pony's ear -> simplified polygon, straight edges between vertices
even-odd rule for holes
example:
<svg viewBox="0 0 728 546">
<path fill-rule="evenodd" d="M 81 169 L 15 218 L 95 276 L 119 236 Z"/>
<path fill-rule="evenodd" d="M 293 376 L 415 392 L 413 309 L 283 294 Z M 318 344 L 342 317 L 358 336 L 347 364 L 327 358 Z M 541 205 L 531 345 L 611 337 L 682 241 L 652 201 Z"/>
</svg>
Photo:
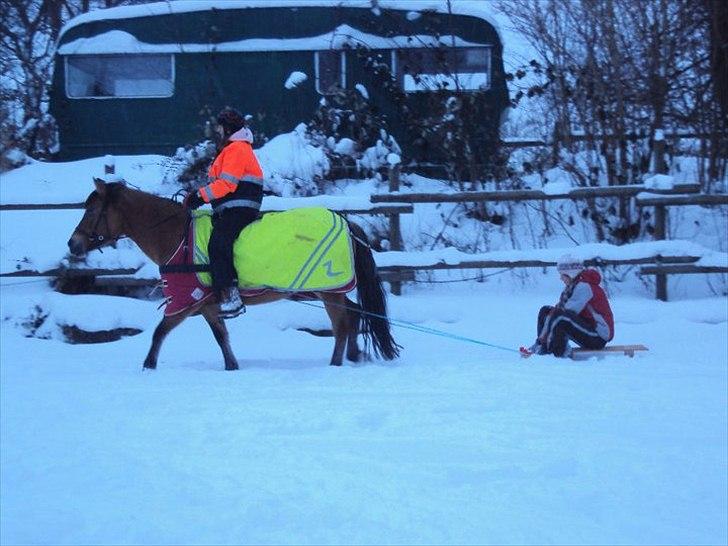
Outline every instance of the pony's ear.
<svg viewBox="0 0 728 546">
<path fill-rule="evenodd" d="M 105 194 L 107 189 L 105 181 L 99 178 L 95 177 L 94 176 L 93 180 L 97 191 L 99 195 L 103 197 Z"/>
</svg>

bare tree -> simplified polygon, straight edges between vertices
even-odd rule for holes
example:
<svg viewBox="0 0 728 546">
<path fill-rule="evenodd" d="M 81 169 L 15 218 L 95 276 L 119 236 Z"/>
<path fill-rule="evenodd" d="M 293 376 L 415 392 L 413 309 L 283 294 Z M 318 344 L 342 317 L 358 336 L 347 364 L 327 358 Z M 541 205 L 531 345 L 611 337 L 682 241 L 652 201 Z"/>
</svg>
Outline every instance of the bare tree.
<svg viewBox="0 0 728 546">
<path fill-rule="evenodd" d="M 0 170 L 4 170 L 23 161 L 25 154 L 40 158 L 49 157 L 57 147 L 54 121 L 48 113 L 48 90 L 50 86 L 56 42 L 63 25 L 71 18 L 94 9 L 112 7 L 135 2 L 131 0 L 4 0 L 0 5 L 0 95 L 2 105 L 0 112 Z"/>
<path fill-rule="evenodd" d="M 726 54 L 714 43 L 724 44 L 711 23 L 720 18 L 720 2 L 684 0 L 500 0 L 499 7 L 545 60 L 548 79 L 542 87 L 546 108 L 553 114 L 545 121 L 554 125 L 555 163 L 572 173 L 580 185 L 638 183 L 650 168 L 650 159 L 656 135 L 662 129 L 713 135 L 704 140 L 700 156 L 710 168 L 702 181 L 706 190 L 719 176 L 718 156 L 725 145 L 725 117 L 720 117 L 711 67 L 711 27 L 714 35 L 713 64 L 726 61 L 715 52 Z M 631 212 L 624 201 L 612 226 L 612 234 L 618 239 L 636 235 L 635 229 L 619 232 L 632 225 Z M 602 228 L 610 211 L 602 210 L 591 202 L 588 213 L 594 220 L 599 239 L 608 235 Z M 570 136 L 583 132 L 578 142 Z"/>
</svg>

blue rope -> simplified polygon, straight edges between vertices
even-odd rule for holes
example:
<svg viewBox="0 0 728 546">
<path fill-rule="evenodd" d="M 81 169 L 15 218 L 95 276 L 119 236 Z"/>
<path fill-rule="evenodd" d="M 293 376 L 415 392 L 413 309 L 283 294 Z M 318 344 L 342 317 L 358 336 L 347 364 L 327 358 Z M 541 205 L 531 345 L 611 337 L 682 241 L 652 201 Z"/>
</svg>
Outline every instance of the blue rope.
<svg viewBox="0 0 728 546">
<path fill-rule="evenodd" d="M 362 310 L 357 310 L 357 312 L 386 320 L 392 325 L 421 332 L 448 338 L 472 343 L 511 352 L 520 353 L 515 349 L 498 345 L 467 337 L 449 333 L 444 331 L 415 324 L 411 322 L 388 318 L 386 316 Z M 321 309 L 325 308 L 315 304 L 296 300 L 300 303 Z M 328 304 L 346 308 L 349 309 L 346 305 Z"/>
</svg>

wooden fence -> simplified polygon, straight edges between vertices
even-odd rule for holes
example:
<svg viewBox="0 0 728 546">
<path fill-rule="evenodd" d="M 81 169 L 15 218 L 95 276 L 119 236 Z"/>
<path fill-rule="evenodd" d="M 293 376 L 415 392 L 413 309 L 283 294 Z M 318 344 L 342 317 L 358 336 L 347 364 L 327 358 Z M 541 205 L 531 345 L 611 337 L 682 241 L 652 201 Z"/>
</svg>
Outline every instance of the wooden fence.
<svg viewBox="0 0 728 546">
<path fill-rule="evenodd" d="M 390 193 L 371 195 L 369 204 L 337 209 L 344 214 L 383 214 L 389 218 L 390 250 L 403 251 L 400 222 L 400 214 L 412 214 L 416 203 L 502 202 L 591 199 L 603 197 L 635 198 L 638 207 L 655 207 L 655 240 L 664 240 L 666 236 L 667 216 L 666 206 L 699 205 L 711 206 L 728 204 L 728 194 L 710 195 L 698 194 L 699 186 L 694 184 L 678 185 L 668 189 L 656 189 L 638 185 L 586 188 L 576 188 L 566 193 L 552 194 L 537 190 L 479 191 L 448 193 L 399 193 L 399 170 L 393 168 L 390 178 Z M 611 260 L 588 260 L 588 264 L 597 266 L 620 265 L 642 265 L 640 273 L 644 275 L 656 275 L 656 297 L 662 300 L 667 300 L 666 275 L 692 273 L 728 273 L 728 266 L 698 266 L 699 256 L 654 256 L 635 259 Z M 383 278 L 390 283 L 393 295 L 401 294 L 401 283 L 414 280 L 414 272 L 460 269 L 540 268 L 554 266 L 555 262 L 539 260 L 464 260 L 458 263 L 435 263 L 416 265 L 387 265 L 379 267 Z M 101 283 L 108 285 L 138 286 L 151 284 L 153 280 L 133 278 L 136 269 L 95 270 L 85 269 L 54 269 L 44 272 L 20 271 L 1 273 L 0 277 L 21 277 L 42 276 L 67 278 L 85 276 L 92 276 L 104 279 Z M 0 205 L 0 210 L 82 209 L 83 203 L 65 203 L 61 204 L 12 204 Z M 266 210 L 281 210 L 273 205 L 268 205 Z"/>
<path fill-rule="evenodd" d="M 667 206 L 696 205 L 712 206 L 728 204 L 728 194 L 707 195 L 697 193 L 701 190 L 699 184 L 679 184 L 667 189 L 654 188 L 643 185 L 627 185 L 603 187 L 575 188 L 565 193 L 546 193 L 542 190 L 469 191 L 453 193 L 399 193 L 399 169 L 393 169 L 390 173 L 390 192 L 386 194 L 376 194 L 371 196 L 372 203 L 441 203 L 538 201 L 591 199 L 608 197 L 635 198 L 638 207 L 652 206 L 655 210 L 655 240 L 666 239 Z M 667 301 L 667 275 L 674 273 L 728 273 L 728 263 L 725 267 L 696 265 L 697 257 L 690 258 L 681 263 L 681 257 L 654 256 L 649 263 L 654 265 L 641 268 L 640 275 L 656 275 L 656 298 Z M 442 264 L 431 266 L 379 268 L 391 274 L 393 294 L 401 294 L 401 286 L 398 282 L 396 273 L 402 273 L 402 280 L 409 280 L 413 277 L 412 270 L 471 268 L 536 267 L 552 266 L 556 263 L 528 262 L 488 262 L 476 261 L 454 265 Z M 398 214 L 390 216 L 390 250 L 404 250 Z M 617 262 L 613 261 L 611 265 L 627 265 L 635 262 L 625 260 Z"/>
</svg>

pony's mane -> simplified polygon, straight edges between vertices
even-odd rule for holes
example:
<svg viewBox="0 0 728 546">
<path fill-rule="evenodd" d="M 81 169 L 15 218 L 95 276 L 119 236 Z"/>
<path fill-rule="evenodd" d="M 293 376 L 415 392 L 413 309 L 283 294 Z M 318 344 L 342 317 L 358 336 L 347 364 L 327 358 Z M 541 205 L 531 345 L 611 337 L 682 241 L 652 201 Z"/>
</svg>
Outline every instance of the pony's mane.
<svg viewBox="0 0 728 546">
<path fill-rule="evenodd" d="M 123 193 L 131 194 L 135 198 L 139 200 L 155 201 L 166 204 L 175 206 L 176 208 L 181 207 L 181 203 L 179 203 L 170 198 L 160 196 L 141 190 L 131 188 L 122 182 L 114 182 L 105 185 L 106 198 L 112 203 L 116 203 Z M 87 198 L 84 206 L 87 208 L 93 198 L 103 199 L 95 189 Z"/>
</svg>

